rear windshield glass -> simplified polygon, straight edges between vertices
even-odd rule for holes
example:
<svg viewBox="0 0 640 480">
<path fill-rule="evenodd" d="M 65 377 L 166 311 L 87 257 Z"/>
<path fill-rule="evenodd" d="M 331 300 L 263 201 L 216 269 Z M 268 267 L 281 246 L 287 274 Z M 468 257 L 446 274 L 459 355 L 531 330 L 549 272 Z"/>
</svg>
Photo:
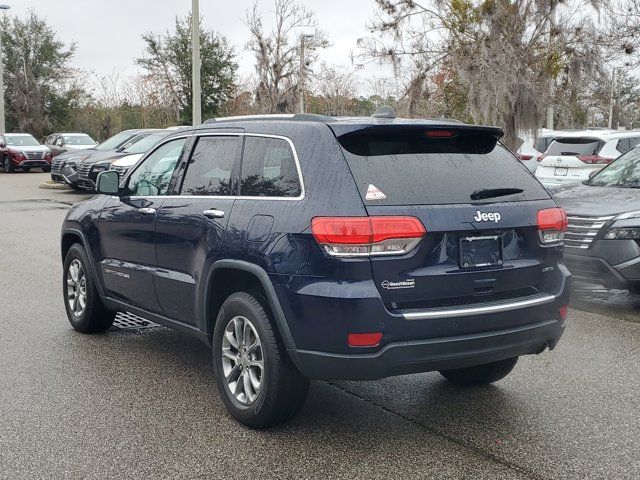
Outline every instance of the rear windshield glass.
<svg viewBox="0 0 640 480">
<path fill-rule="evenodd" d="M 557 139 L 551 143 L 546 152 L 546 155 L 562 156 L 595 155 L 599 152 L 600 142 L 598 139 L 588 138 L 565 138 L 563 139 Z"/>
<path fill-rule="evenodd" d="M 455 132 L 451 138 L 430 138 L 424 129 L 410 129 L 378 128 L 362 130 L 339 137 L 339 141 L 365 203 L 379 205 L 394 205 L 465 204 L 549 199 L 548 193 L 521 163 L 493 137 L 486 134 Z"/>
</svg>

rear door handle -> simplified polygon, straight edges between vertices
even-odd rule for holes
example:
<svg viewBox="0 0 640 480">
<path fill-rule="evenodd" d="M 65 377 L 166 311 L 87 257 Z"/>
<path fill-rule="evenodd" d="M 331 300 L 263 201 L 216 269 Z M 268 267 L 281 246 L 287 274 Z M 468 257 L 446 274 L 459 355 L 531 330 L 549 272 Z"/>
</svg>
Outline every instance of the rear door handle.
<svg viewBox="0 0 640 480">
<path fill-rule="evenodd" d="M 138 211 L 144 215 L 152 215 L 157 213 L 157 210 L 154 208 L 146 207 L 142 207 L 144 208 L 139 208 Z"/>
<path fill-rule="evenodd" d="M 215 209 L 208 209 L 203 211 L 203 215 L 209 218 L 224 218 L 225 214 L 225 212 L 221 210 Z"/>
</svg>

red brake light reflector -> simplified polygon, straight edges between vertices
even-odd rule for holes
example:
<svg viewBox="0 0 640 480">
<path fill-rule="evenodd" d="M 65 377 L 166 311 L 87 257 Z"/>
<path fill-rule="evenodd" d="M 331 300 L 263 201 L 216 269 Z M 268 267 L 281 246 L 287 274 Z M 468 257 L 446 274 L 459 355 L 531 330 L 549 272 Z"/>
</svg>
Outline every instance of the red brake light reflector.
<svg viewBox="0 0 640 480">
<path fill-rule="evenodd" d="M 561 319 L 564 320 L 567 318 L 568 314 L 568 306 L 566 305 L 560 307 L 559 312 Z"/>
<path fill-rule="evenodd" d="M 351 347 L 373 347 L 378 346 L 383 336 L 383 334 L 379 332 L 374 333 L 368 333 L 348 334 L 348 345 Z"/>
<path fill-rule="evenodd" d="M 532 159 L 533 159 L 533 155 L 525 154 L 517 154 L 518 159 L 522 161 L 528 161 Z"/>
<path fill-rule="evenodd" d="M 544 154 L 539 154 L 537 158 L 537 162 L 540 162 L 546 158 L 546 155 Z"/>
</svg>

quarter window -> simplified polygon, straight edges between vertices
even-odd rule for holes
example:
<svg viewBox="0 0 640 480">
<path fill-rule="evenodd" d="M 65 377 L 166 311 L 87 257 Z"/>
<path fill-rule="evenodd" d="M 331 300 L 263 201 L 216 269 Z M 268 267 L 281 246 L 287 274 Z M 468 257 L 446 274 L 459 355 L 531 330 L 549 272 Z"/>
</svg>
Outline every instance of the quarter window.
<svg viewBox="0 0 640 480">
<path fill-rule="evenodd" d="M 212 136 L 199 138 L 188 164 L 181 191 L 182 195 L 213 196 L 233 196 L 233 178 L 240 152 L 241 142 L 238 136 Z"/>
<path fill-rule="evenodd" d="M 141 163 L 132 174 L 129 179 L 127 185 L 127 194 L 133 196 L 151 196 L 166 195 L 171 181 L 172 176 L 182 152 L 186 139 L 181 138 L 166 143 L 158 148 Z"/>
<path fill-rule="evenodd" d="M 616 149 L 621 153 L 625 153 L 631 148 L 630 145 L 630 140 L 627 138 L 623 138 L 625 139 L 620 139 L 617 143 Z"/>
<path fill-rule="evenodd" d="M 301 186 L 292 149 L 287 141 L 283 139 L 247 136 L 245 141 L 240 192 L 240 196 L 287 197 L 298 197 L 301 193 Z"/>
</svg>

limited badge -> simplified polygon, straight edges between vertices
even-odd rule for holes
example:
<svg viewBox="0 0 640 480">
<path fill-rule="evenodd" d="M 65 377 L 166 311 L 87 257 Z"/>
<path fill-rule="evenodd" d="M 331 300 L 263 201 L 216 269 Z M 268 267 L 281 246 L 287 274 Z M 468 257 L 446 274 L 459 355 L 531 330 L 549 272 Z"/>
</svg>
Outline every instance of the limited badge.
<svg viewBox="0 0 640 480">
<path fill-rule="evenodd" d="M 387 196 L 380 190 L 375 186 L 373 184 L 369 184 L 366 195 L 365 199 L 368 200 L 383 200 L 387 198 Z"/>
</svg>

